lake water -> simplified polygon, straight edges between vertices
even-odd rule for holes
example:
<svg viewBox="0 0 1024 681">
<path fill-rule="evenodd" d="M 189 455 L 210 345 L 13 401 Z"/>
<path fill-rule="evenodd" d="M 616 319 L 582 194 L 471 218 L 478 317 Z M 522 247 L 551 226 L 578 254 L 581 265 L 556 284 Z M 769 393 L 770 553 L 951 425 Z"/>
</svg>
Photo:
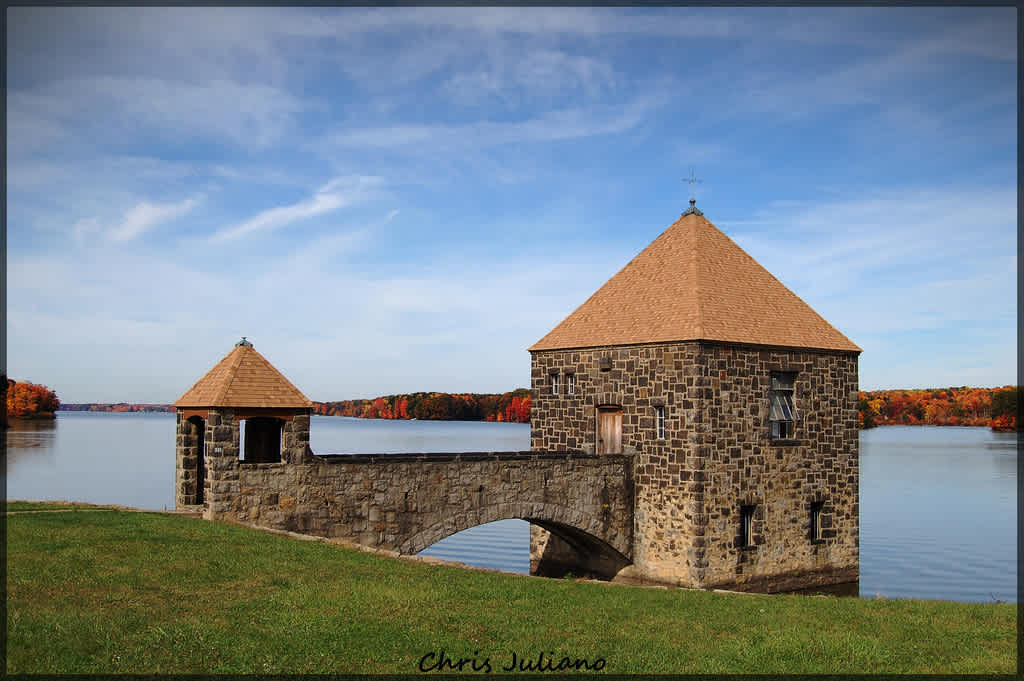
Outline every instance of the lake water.
<svg viewBox="0 0 1024 681">
<path fill-rule="evenodd" d="M 861 597 L 920 598 L 983 602 L 997 600 L 1016 602 L 1017 480 L 1017 434 L 994 433 L 985 428 L 891 426 L 861 432 L 861 576 L 859 588 Z M 174 414 L 59 412 L 56 421 L 15 422 L 6 437 L 7 499 L 68 500 L 160 510 L 174 508 Z M 529 449 L 529 424 L 472 422 L 390 421 L 314 416 L 311 425 L 311 447 L 317 454 L 428 452 L 509 451 Z M 528 572 L 529 524 L 519 520 L 504 520 L 461 532 L 423 551 L 426 555 L 515 572 Z"/>
</svg>

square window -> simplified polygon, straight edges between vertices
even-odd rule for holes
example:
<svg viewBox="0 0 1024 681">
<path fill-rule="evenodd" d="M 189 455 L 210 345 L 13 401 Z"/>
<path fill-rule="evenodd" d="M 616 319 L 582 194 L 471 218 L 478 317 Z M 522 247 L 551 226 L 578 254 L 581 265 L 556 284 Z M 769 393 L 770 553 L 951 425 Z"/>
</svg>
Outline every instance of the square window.
<svg viewBox="0 0 1024 681">
<path fill-rule="evenodd" d="M 771 372 L 771 388 L 769 392 L 769 418 L 771 439 L 791 439 L 795 437 L 795 422 L 798 418 L 794 399 L 796 372 Z"/>
<path fill-rule="evenodd" d="M 666 418 L 664 406 L 655 406 L 655 412 L 656 438 L 660 440 L 665 439 L 665 420 Z"/>
</svg>

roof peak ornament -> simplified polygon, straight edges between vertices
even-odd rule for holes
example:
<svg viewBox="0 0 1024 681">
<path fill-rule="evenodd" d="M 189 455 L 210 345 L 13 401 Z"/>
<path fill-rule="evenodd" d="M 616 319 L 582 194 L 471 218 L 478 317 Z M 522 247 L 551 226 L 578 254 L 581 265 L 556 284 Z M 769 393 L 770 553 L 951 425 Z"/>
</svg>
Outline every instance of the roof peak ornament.
<svg viewBox="0 0 1024 681">
<path fill-rule="evenodd" d="M 253 344 L 251 342 L 247 341 L 245 336 L 243 336 L 240 341 L 235 344 L 235 347 L 253 347 Z"/>
<path fill-rule="evenodd" d="M 695 207 L 694 183 L 702 183 L 702 179 L 695 178 L 693 167 L 691 165 L 690 169 L 691 173 L 689 178 L 684 178 L 683 181 L 689 183 L 691 187 L 689 204 L 691 205 L 682 214 L 682 216 L 694 214 L 703 216 L 703 212 Z"/>
<path fill-rule="evenodd" d="M 683 212 L 682 216 L 693 214 L 703 216 L 703 212 L 695 207 L 695 199 L 691 198 L 690 201 L 690 207 Z"/>
</svg>

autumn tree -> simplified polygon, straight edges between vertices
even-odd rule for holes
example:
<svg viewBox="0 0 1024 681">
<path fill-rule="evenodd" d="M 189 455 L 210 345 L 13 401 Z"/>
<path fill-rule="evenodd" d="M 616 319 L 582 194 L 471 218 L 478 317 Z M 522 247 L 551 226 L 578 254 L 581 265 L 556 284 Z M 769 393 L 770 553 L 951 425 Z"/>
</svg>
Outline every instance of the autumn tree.
<svg viewBox="0 0 1024 681">
<path fill-rule="evenodd" d="M 33 384 L 29 382 L 18 382 L 7 379 L 6 402 L 7 416 L 14 418 L 27 418 L 52 416 L 58 410 L 60 403 L 55 393 L 45 386 Z"/>
</svg>

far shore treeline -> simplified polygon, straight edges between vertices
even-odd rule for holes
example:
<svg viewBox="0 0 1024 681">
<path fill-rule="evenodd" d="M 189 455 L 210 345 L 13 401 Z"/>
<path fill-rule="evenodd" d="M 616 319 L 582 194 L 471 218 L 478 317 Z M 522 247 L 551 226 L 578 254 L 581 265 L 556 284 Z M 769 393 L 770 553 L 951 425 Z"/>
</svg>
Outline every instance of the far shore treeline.
<svg viewBox="0 0 1024 681">
<path fill-rule="evenodd" d="M 384 396 L 373 399 L 336 401 L 315 403 L 314 412 L 322 415 L 393 419 L 446 420 L 479 420 L 522 423 L 528 423 L 530 419 L 531 398 L 529 389 L 522 388 L 502 394 L 481 394 L 471 393 L 453 394 L 433 392 L 422 392 Z"/>
<path fill-rule="evenodd" d="M 1000 431 L 1017 430 L 1020 387 L 976 388 L 963 386 L 929 389 L 859 391 L 858 424 L 860 428 L 895 425 L 981 426 Z M 320 415 L 388 419 L 449 420 L 477 420 L 525 423 L 530 421 L 531 397 L 529 389 L 522 388 L 501 394 L 422 392 L 384 396 L 368 399 L 314 402 L 313 412 Z M 6 396 L 6 418 L 50 418 L 55 410 L 115 412 L 174 412 L 170 404 L 112 403 L 60 403 L 55 393 L 44 386 L 9 380 L 4 381 Z"/>
</svg>

